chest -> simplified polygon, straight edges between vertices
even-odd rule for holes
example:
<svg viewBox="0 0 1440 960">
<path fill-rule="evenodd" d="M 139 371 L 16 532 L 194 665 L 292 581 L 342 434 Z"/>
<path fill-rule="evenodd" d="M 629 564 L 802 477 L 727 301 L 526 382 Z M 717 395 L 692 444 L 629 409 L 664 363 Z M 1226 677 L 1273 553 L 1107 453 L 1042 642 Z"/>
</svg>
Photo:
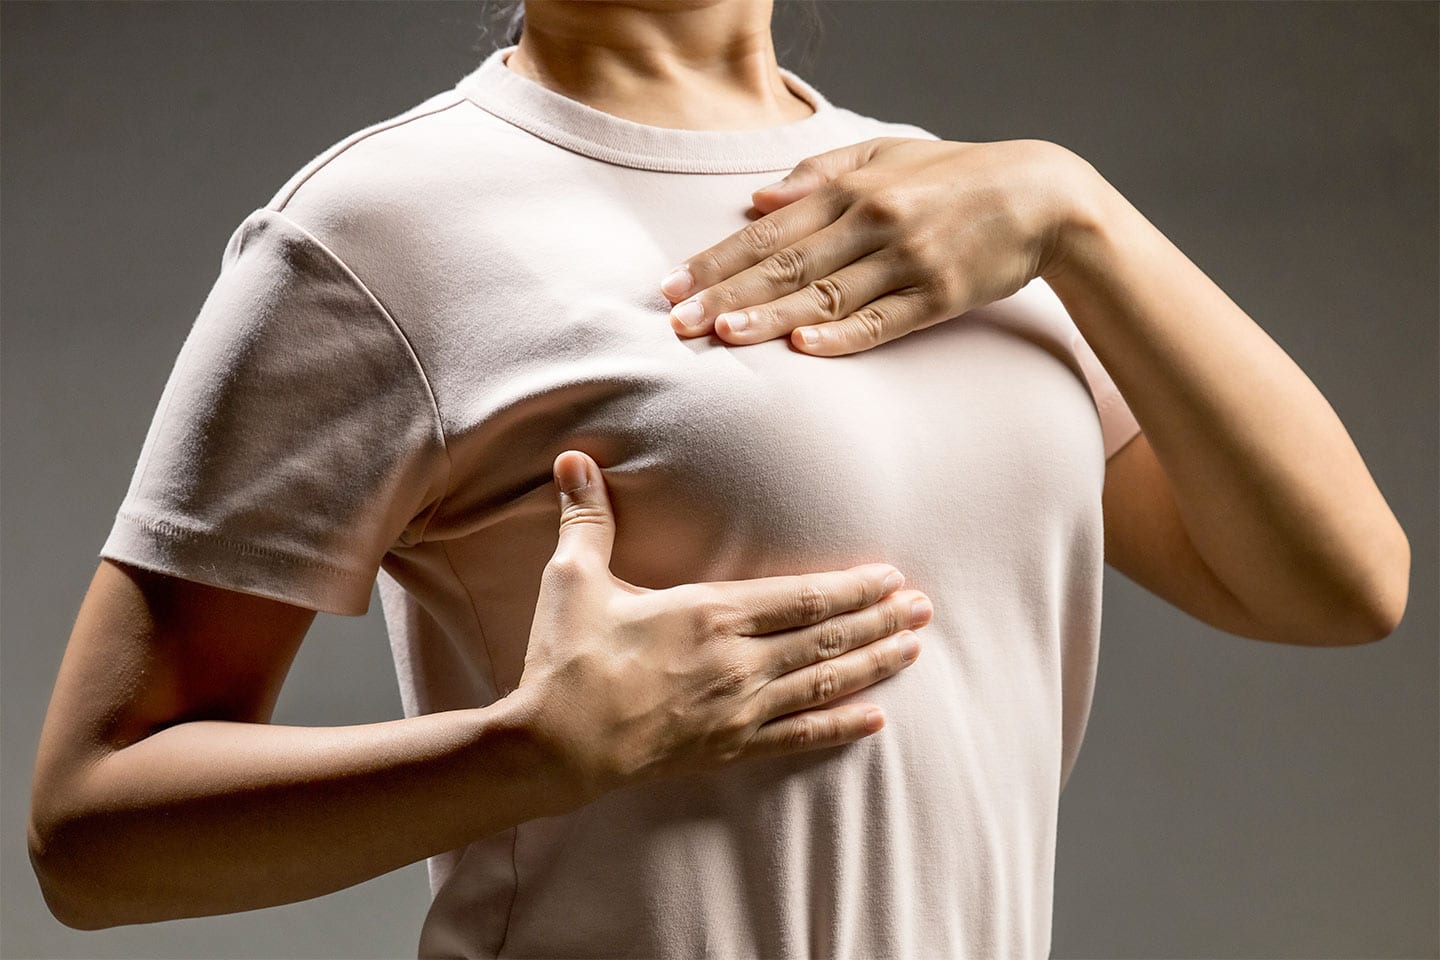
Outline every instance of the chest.
<svg viewBox="0 0 1440 960">
<path fill-rule="evenodd" d="M 741 539 L 776 556 L 801 553 L 821 530 L 831 556 L 889 535 L 1034 539 L 1057 521 L 1082 522 L 1097 510 L 1104 467 L 1099 423 L 1087 387 L 1068 346 L 1074 327 L 1031 285 L 1008 298 L 848 357 L 813 357 L 782 339 L 734 347 L 716 337 L 682 338 L 672 330 L 658 279 L 670 266 L 744 227 L 752 177 L 667 178 L 641 202 L 625 170 L 605 169 L 617 182 L 585 194 L 558 222 L 498 209 L 491 218 L 451 218 L 426 256 L 451 259 L 440 280 L 407 291 L 423 339 L 452 458 L 452 486 L 427 535 L 449 538 L 493 527 L 553 543 L 556 506 L 550 466 L 563 449 L 583 449 L 602 466 L 622 527 L 616 555 L 652 560 L 655 579 L 681 575 L 682 562 Z"/>
</svg>

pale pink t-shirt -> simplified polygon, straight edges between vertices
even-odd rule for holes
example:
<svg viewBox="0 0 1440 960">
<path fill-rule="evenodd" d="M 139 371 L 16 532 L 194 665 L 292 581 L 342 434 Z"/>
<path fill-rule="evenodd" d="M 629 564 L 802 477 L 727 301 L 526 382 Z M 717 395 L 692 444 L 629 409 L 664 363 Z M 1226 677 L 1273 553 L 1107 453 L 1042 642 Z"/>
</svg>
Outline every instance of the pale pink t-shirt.
<svg viewBox="0 0 1440 960">
<path fill-rule="evenodd" d="M 1139 430 L 1129 408 L 1049 286 L 1037 279 L 1013 296 L 854 356 L 812 357 L 781 339 L 741 347 L 675 335 L 657 282 L 672 266 L 748 224 L 749 193 L 811 155 L 877 136 L 938 137 L 837 107 L 789 69 L 783 78 L 816 112 L 765 130 L 694 131 L 638 124 L 585 106 L 508 69 L 503 47 L 447 91 L 329 146 L 240 224 L 166 385 L 102 556 L 339 615 L 364 615 L 377 582 L 407 716 L 487 705 L 517 685 L 542 571 L 557 542 L 558 504 L 550 466 L 563 449 L 584 449 L 603 467 L 617 515 L 613 573 L 643 587 L 826 571 L 874 561 L 894 564 L 935 603 L 916 666 L 852 696 L 884 706 L 887 727 L 860 742 L 618 791 L 566 816 L 532 820 L 427 861 L 434 899 L 418 939 L 420 957 L 1041 957 L 1049 954 L 1057 803 L 1084 733 L 1097 659 L 1103 558 L 1101 495 L 1106 460 Z"/>
</svg>

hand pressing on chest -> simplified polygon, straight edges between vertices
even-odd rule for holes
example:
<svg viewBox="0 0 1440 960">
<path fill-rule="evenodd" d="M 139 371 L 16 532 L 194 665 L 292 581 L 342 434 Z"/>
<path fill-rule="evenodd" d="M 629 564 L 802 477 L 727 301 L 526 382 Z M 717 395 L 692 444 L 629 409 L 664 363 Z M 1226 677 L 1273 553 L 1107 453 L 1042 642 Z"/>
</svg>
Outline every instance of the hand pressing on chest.
<svg viewBox="0 0 1440 960">
<path fill-rule="evenodd" d="M 1065 228 L 1087 164 L 1070 150 L 1042 139 L 975 143 L 882 137 L 839 148 L 801 161 L 784 180 L 753 193 L 754 206 L 766 215 L 692 257 L 662 280 L 661 289 L 676 304 L 671 313 L 676 331 L 685 336 L 715 334 L 730 344 L 756 343 L 787 335 L 799 350 L 817 355 L 836 356 L 860 352 L 1008 296 L 1056 268 L 1064 255 Z"/>
</svg>

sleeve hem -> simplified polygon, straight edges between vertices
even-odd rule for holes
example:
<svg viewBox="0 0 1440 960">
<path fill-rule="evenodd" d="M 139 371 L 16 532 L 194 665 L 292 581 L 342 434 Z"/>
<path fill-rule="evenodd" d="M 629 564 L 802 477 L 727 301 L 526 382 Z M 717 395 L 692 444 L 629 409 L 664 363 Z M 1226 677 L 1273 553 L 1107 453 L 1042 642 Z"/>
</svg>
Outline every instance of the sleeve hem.
<svg viewBox="0 0 1440 960">
<path fill-rule="evenodd" d="M 244 593 L 258 595 L 323 612 L 343 616 L 361 616 L 368 612 L 374 574 L 235 540 L 180 525 L 163 518 L 147 517 L 123 510 L 116 514 L 115 522 L 98 556 L 124 562 L 141 568 Z"/>
<path fill-rule="evenodd" d="M 1107 461 L 1132 441 L 1141 431 L 1141 427 L 1117 390 L 1113 390 L 1098 401 L 1097 410 L 1101 416 L 1102 432 L 1104 439 L 1104 457 Z"/>
</svg>

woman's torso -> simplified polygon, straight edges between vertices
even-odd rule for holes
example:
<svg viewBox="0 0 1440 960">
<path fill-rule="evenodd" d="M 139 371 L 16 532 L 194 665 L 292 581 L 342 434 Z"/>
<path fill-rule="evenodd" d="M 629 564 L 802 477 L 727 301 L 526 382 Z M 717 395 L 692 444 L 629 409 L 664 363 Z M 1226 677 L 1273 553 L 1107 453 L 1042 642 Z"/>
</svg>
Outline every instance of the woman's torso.
<svg viewBox="0 0 1440 960">
<path fill-rule="evenodd" d="M 670 267 L 745 225 L 749 191 L 776 178 L 774 170 L 694 174 L 618 165 L 559 146 L 448 91 L 297 175 L 275 201 L 348 263 L 396 319 L 426 370 L 445 429 L 451 472 L 449 490 L 418 541 L 390 551 L 379 584 L 407 715 L 485 705 L 516 686 L 542 571 L 557 542 L 558 508 L 550 467 L 561 450 L 584 449 L 603 467 L 617 518 L 612 573 L 642 587 L 839 569 L 875 560 L 895 564 L 936 606 L 917 665 L 853 696 L 885 707 L 885 730 L 844 747 L 764 760 L 615 793 L 567 816 L 530 821 L 429 861 L 434 900 L 420 939 L 421 956 L 1027 956 L 1048 953 L 1057 800 L 1083 733 L 1098 642 L 1104 469 L 1101 422 L 1070 346 L 1075 332 L 1056 297 L 1038 280 L 1008 299 L 850 357 L 809 357 L 782 339 L 741 347 L 675 335 L 657 281 Z M 812 153 L 877 135 L 924 134 L 850 113 L 818 134 Z"/>
</svg>

